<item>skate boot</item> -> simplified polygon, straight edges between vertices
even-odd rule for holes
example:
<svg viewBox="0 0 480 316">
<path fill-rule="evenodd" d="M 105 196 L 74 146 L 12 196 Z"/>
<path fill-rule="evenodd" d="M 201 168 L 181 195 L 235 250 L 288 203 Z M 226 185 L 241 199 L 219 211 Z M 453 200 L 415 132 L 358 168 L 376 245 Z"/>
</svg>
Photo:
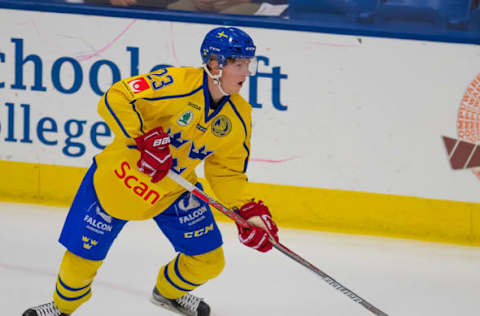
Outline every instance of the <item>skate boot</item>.
<svg viewBox="0 0 480 316">
<path fill-rule="evenodd" d="M 157 305 L 182 315 L 191 316 L 210 316 L 210 309 L 209 305 L 205 303 L 202 299 L 187 293 L 187 294 L 180 298 L 176 299 L 168 299 L 162 296 L 155 287 L 152 294 L 151 302 Z"/>
<path fill-rule="evenodd" d="M 61 313 L 57 307 L 54 303 L 55 302 L 51 302 L 49 303 L 48 303 L 30 308 L 23 313 L 22 316 L 70 316 L 67 314 Z"/>
</svg>

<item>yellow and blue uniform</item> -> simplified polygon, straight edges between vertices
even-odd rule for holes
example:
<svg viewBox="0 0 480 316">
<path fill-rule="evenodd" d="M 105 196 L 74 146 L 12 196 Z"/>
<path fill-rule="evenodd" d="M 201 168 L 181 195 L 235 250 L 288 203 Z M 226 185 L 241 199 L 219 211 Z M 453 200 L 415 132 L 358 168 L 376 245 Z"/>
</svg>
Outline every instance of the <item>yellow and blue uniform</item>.
<svg viewBox="0 0 480 316">
<path fill-rule="evenodd" d="M 104 95 L 99 104 L 99 112 L 116 135 L 114 141 L 102 152 L 95 157 L 98 167 L 94 177 L 94 183 L 101 205 L 114 217 L 126 220 L 151 218 L 165 210 L 185 190 L 167 177 L 155 186 L 150 181 L 150 177 L 138 171 L 136 165 L 140 153 L 134 148 L 135 144 L 134 138 L 158 126 L 169 132 L 171 139 L 170 147 L 174 163 L 174 170 L 192 183 L 198 182 L 194 168 L 205 160 L 205 175 L 217 197 L 229 207 L 242 205 L 250 198 L 245 195 L 246 172 L 250 150 L 251 118 L 251 107 L 238 93 L 225 98 L 215 110 L 210 109 L 207 76 L 202 68 L 165 68 L 150 74 L 124 80 L 117 83 Z"/>
<path fill-rule="evenodd" d="M 127 221 L 153 218 L 180 255 L 161 268 L 155 285 L 160 293 L 167 298 L 178 298 L 218 275 L 224 267 L 224 260 L 221 235 L 208 205 L 191 195 L 168 177 L 154 184 L 149 176 L 139 171 L 136 165 L 141 153 L 136 149 L 135 138 L 152 129 L 161 126 L 170 135 L 173 164 L 172 170 L 194 184 L 198 182 L 195 167 L 204 162 L 205 176 L 217 197 L 228 207 L 239 207 L 251 199 L 246 189 L 247 180 L 246 173 L 250 151 L 251 119 L 251 106 L 238 94 L 227 95 L 215 108 L 211 108 L 207 74 L 203 69 L 190 67 L 171 67 L 116 82 L 99 101 L 98 111 L 115 134 L 114 141 L 96 156 L 79 189 L 66 220 L 59 240 L 68 250 L 62 263 L 54 295 L 55 304 L 65 313 L 71 313 L 91 296 L 90 284 L 115 238 Z"/>
</svg>

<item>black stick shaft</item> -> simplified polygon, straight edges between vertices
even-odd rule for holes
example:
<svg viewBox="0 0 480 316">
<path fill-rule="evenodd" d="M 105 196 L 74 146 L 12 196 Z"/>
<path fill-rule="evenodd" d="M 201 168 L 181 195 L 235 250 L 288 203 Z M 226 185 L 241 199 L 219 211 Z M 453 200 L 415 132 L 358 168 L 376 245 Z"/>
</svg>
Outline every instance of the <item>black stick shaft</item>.
<svg viewBox="0 0 480 316">
<path fill-rule="evenodd" d="M 279 251 L 318 275 L 326 282 L 334 288 L 339 291 L 377 316 L 389 316 L 347 288 L 342 285 L 325 273 L 303 258 L 280 243 L 272 239 L 270 239 L 274 247 Z M 167 176 L 202 200 L 221 212 L 242 226 L 247 227 L 250 225 L 243 218 L 233 211 L 229 209 L 183 178 L 170 170 Z"/>
</svg>

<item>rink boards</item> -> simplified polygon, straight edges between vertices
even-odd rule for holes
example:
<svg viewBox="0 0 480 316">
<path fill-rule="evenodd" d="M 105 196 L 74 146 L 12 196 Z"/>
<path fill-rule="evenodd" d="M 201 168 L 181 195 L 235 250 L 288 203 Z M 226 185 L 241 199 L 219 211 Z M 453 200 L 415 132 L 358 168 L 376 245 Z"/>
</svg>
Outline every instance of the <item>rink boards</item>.
<svg viewBox="0 0 480 316">
<path fill-rule="evenodd" d="M 258 183 L 250 183 L 251 190 L 258 193 L 258 198 L 267 201 L 280 227 L 288 227 L 359 234 L 366 234 L 426 240 L 473 245 L 480 245 L 480 223 L 479 208 L 477 203 L 440 200 L 405 196 L 292 186 Z M 0 200 L 68 206 L 71 202 L 86 169 L 74 167 L 0 161 L 0 171 L 3 175 L 0 179 Z M 217 219 L 221 221 L 230 221 L 224 215 L 214 212 Z M 206 182 L 202 181 L 208 193 L 212 194 Z"/>
<path fill-rule="evenodd" d="M 480 198 L 475 156 L 480 127 L 480 84 L 478 47 L 474 45 L 352 36 L 246 27 L 258 45 L 259 73 L 250 79 L 242 93 L 253 105 L 253 127 L 252 150 L 248 172 L 252 191 L 270 206 L 281 226 L 416 238 L 480 245 Z M 96 113 L 96 105 L 102 93 L 116 80 L 167 65 L 200 65 L 199 48 L 203 35 L 214 25 L 0 9 L 0 173 L 0 194 L 2 199 L 68 205 L 92 157 L 111 141 L 111 133 Z M 446 148 L 441 136 L 467 141 Z"/>
</svg>

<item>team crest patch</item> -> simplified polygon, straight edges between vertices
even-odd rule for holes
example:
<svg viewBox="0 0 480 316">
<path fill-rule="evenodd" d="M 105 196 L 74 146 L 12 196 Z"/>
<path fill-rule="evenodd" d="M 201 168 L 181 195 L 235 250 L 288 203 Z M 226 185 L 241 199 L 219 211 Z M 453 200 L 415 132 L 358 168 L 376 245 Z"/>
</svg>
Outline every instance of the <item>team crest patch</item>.
<svg viewBox="0 0 480 316">
<path fill-rule="evenodd" d="M 232 128 L 232 124 L 230 120 L 227 116 L 223 115 L 218 116 L 213 122 L 211 126 L 212 132 L 215 136 L 220 137 L 226 136 L 230 133 Z"/>
<path fill-rule="evenodd" d="M 190 109 L 189 111 L 185 112 L 178 118 L 177 123 L 178 125 L 182 126 L 186 126 L 190 124 L 192 122 L 193 118 L 193 113 Z"/>
</svg>

